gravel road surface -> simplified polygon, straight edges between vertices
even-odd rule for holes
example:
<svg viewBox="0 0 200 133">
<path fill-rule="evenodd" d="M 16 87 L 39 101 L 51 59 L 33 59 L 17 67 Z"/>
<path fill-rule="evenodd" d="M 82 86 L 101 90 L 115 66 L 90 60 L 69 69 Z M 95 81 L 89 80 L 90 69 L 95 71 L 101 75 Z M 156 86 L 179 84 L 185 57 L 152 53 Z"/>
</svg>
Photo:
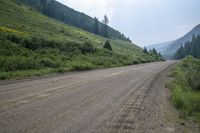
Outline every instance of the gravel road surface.
<svg viewBox="0 0 200 133">
<path fill-rule="evenodd" d="M 3 133 L 111 133 L 156 132 L 170 132 L 171 128 L 164 128 L 160 129 L 162 126 L 159 118 L 162 114 L 158 113 L 160 108 L 163 108 L 160 104 L 161 100 L 160 94 L 161 90 L 158 81 L 163 79 L 159 77 L 163 72 L 168 70 L 175 62 L 164 62 L 150 63 L 123 67 L 81 72 L 71 73 L 49 77 L 30 79 L 31 80 L 7 81 L 0 81 L 0 132 Z"/>
</svg>

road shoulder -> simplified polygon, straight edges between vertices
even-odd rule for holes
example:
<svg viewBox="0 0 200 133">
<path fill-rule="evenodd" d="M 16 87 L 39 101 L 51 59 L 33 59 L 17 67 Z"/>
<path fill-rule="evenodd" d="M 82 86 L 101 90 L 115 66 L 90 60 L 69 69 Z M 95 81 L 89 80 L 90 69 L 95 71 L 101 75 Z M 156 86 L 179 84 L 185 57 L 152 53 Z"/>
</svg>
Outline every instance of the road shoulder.
<svg viewBox="0 0 200 133">
<path fill-rule="evenodd" d="M 137 132 L 159 133 L 199 133 L 199 129 L 198 124 L 195 123 L 189 120 L 185 120 L 181 118 L 179 113 L 173 106 L 170 101 L 170 99 L 171 91 L 165 86 L 168 81 L 172 79 L 170 79 L 169 74 L 174 65 L 172 65 L 161 72 L 159 73 L 152 83 L 146 96 L 142 105 L 141 109 L 136 118 L 137 123 Z"/>
</svg>

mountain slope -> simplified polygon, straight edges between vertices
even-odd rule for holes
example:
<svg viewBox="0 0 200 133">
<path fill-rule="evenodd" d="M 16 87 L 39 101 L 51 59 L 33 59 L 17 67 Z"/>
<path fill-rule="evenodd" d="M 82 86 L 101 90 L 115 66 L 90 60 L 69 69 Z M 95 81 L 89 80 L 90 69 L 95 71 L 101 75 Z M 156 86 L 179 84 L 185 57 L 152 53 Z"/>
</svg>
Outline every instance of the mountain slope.
<svg viewBox="0 0 200 133">
<path fill-rule="evenodd" d="M 191 41 L 192 41 L 192 39 L 193 35 L 198 36 L 196 35 L 200 35 L 200 24 L 195 27 L 189 32 L 182 37 L 174 41 L 159 44 L 148 46 L 148 48 L 154 47 L 160 52 L 161 52 L 162 55 L 167 58 L 172 58 L 176 52 L 178 48 L 179 49 L 181 47 L 181 43 L 183 46 L 186 42 Z"/>
<path fill-rule="evenodd" d="M 21 77 L 35 75 L 41 75 L 56 72 L 61 72 L 79 70 L 85 70 L 97 68 L 101 68 L 118 66 L 134 64 L 153 61 L 155 61 L 158 59 L 152 55 L 144 54 L 142 49 L 135 45 L 131 43 L 115 39 L 109 39 L 110 42 L 113 49 L 113 51 L 109 51 L 103 48 L 104 43 L 108 39 L 90 33 L 71 26 L 67 25 L 56 20 L 43 15 L 32 9 L 24 5 L 13 0 L 0 0 L 0 78 L 4 79 L 7 78 Z"/>
<path fill-rule="evenodd" d="M 154 48 L 158 51 L 156 52 L 162 53 L 162 55 L 165 55 L 165 53 L 164 53 L 166 48 L 167 48 L 169 44 L 173 43 L 175 41 L 168 41 L 170 42 L 166 42 L 155 44 L 154 44 L 147 46 L 148 51 L 149 50 Z"/>
<path fill-rule="evenodd" d="M 189 55 L 194 56 L 192 57 L 199 58 L 200 60 L 200 35 L 196 36 L 193 36 L 192 41 L 190 42 L 185 43 L 185 45 L 180 47 L 177 51 L 175 55 L 176 60 L 177 59 L 181 59 Z"/>
<path fill-rule="evenodd" d="M 177 50 L 177 49 L 181 47 L 181 43 L 183 46 L 186 42 L 191 41 L 192 41 L 192 39 L 193 35 L 198 36 L 196 35 L 200 35 L 200 24 L 198 25 L 192 29 L 192 30 L 182 37 L 171 44 L 169 45 L 165 51 L 167 53 L 170 55 L 174 55 Z"/>
<path fill-rule="evenodd" d="M 83 29 L 92 33 L 95 33 L 95 20 L 89 16 L 83 13 L 81 13 L 70 8 L 54 0 L 17 0 L 21 2 L 22 2 L 31 7 L 35 9 L 41 13 L 47 16 L 55 19 L 70 25 Z M 109 37 L 126 41 L 131 41 L 118 31 L 110 27 L 108 27 L 109 35 Z M 98 22 L 99 28 L 99 35 L 104 36 L 104 26 L 102 23 Z"/>
</svg>

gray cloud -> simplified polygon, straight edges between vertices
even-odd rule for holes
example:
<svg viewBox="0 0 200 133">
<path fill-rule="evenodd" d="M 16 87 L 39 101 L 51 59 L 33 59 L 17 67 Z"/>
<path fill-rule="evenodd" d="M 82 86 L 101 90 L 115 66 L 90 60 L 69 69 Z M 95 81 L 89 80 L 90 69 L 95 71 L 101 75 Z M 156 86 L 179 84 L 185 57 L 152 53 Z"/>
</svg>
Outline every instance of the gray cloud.
<svg viewBox="0 0 200 133">
<path fill-rule="evenodd" d="M 167 41 L 175 39 L 183 35 L 196 25 L 200 23 L 200 7 L 199 9 L 200 1 L 198 0 L 83 0 L 57 0 L 62 3 L 79 11 L 84 12 L 92 17 L 96 16 L 101 20 L 104 14 L 107 14 L 110 20 L 110 25 L 123 33 L 128 36 L 138 45 L 142 46 L 154 43 L 159 42 Z"/>
</svg>

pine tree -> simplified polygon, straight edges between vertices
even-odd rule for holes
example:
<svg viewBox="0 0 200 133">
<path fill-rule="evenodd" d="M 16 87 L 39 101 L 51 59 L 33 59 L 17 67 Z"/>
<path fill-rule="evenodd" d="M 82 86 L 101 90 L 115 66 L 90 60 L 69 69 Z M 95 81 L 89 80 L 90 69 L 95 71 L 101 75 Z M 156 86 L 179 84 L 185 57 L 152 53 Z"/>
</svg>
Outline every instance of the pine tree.
<svg viewBox="0 0 200 133">
<path fill-rule="evenodd" d="M 98 18 L 95 17 L 94 19 L 95 23 L 94 28 L 94 33 L 98 35 L 99 35 L 99 23 Z"/>
<path fill-rule="evenodd" d="M 158 54 L 155 48 L 154 47 L 152 51 L 155 56 L 159 55 Z"/>
<path fill-rule="evenodd" d="M 144 47 L 143 51 L 145 54 L 149 54 L 148 49 L 147 51 L 146 47 Z"/>
<path fill-rule="evenodd" d="M 184 57 L 188 55 L 192 55 L 193 57 L 200 58 L 200 36 L 195 37 L 193 34 L 192 41 L 190 42 L 186 42 L 184 46 L 181 44 L 181 46 L 177 51 L 175 55 L 175 58 L 178 59 L 184 58 Z"/>
<path fill-rule="evenodd" d="M 109 21 L 107 15 L 105 15 L 103 21 L 102 22 L 104 25 L 104 31 L 103 29 L 104 33 L 104 37 L 109 37 L 108 29 L 108 25 Z"/>
<path fill-rule="evenodd" d="M 161 53 L 158 53 L 158 55 L 161 59 L 162 57 Z"/>
<path fill-rule="evenodd" d="M 112 51 L 112 48 L 109 41 L 107 40 L 105 43 L 104 48 L 109 50 Z"/>
</svg>

